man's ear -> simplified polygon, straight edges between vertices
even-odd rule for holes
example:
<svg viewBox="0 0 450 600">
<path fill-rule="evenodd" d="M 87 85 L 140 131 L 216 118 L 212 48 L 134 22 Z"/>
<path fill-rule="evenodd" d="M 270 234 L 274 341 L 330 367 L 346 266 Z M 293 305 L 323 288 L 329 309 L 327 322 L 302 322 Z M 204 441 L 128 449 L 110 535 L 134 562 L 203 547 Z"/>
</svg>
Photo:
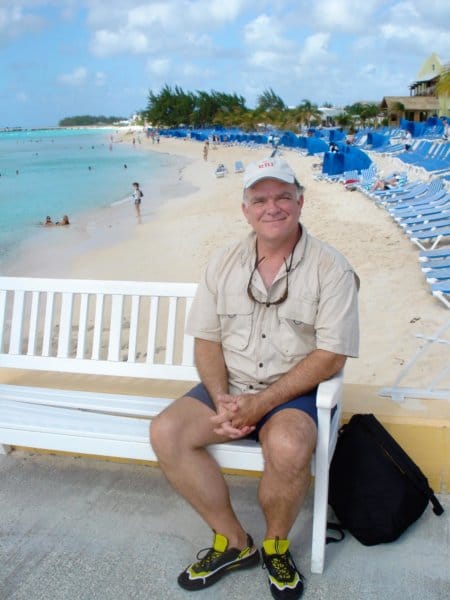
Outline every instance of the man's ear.
<svg viewBox="0 0 450 600">
<path fill-rule="evenodd" d="M 248 215 L 248 205 L 244 202 L 241 203 L 241 208 L 245 218 L 247 221 L 248 222 L 249 222 Z"/>
</svg>

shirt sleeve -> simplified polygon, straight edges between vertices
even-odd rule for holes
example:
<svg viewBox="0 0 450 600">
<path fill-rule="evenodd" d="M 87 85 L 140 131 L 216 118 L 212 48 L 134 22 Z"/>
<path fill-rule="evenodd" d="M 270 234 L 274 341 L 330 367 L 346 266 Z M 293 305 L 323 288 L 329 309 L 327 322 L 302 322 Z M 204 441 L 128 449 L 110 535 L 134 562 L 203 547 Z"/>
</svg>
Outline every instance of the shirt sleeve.
<svg viewBox="0 0 450 600">
<path fill-rule="evenodd" d="M 220 322 L 217 311 L 217 284 L 216 279 L 213 274 L 214 270 L 214 264 L 210 262 L 199 283 L 188 317 L 186 327 L 186 333 L 200 339 L 216 342 L 221 342 L 221 333 Z"/>
<path fill-rule="evenodd" d="M 349 265 L 343 269 L 341 265 L 331 264 L 325 271 L 321 284 L 321 290 L 316 323 L 316 340 L 317 348 L 351 357 L 357 357 L 359 352 L 359 329 L 358 300 L 359 278 Z"/>
</svg>

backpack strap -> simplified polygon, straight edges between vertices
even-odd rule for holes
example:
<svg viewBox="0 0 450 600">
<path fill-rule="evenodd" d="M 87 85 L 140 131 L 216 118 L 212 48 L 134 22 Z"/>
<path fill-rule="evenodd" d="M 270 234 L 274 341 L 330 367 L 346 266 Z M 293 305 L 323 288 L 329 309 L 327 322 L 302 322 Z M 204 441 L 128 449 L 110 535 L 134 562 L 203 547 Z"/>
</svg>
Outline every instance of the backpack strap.
<svg viewBox="0 0 450 600">
<path fill-rule="evenodd" d="M 444 509 L 437 498 L 434 493 L 430 493 L 429 499 L 433 506 L 433 512 L 437 515 L 439 516 L 443 514 L 444 510 Z"/>
<path fill-rule="evenodd" d="M 326 539 L 326 544 L 333 543 L 337 543 L 342 541 L 345 537 L 345 533 L 342 526 L 339 523 L 327 522 L 327 529 L 331 530 L 338 533 L 340 537 L 327 536 Z"/>
</svg>

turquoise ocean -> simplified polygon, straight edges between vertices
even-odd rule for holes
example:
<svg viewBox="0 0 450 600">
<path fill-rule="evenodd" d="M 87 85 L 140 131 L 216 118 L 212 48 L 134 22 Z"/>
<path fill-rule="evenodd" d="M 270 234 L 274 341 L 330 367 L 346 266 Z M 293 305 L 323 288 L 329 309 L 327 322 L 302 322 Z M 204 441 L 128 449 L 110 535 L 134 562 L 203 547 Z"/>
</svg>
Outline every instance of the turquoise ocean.
<svg viewBox="0 0 450 600">
<path fill-rule="evenodd" d="M 143 133 L 135 134 L 136 143 L 124 143 L 119 141 L 116 129 L 59 129 L 55 130 L 34 130 L 11 132 L 0 132 L 0 269 L 6 260 L 9 264 L 23 244 L 32 240 L 33 236 L 42 235 L 43 228 L 40 224 L 48 214 L 55 222 L 67 213 L 73 225 L 93 212 L 130 202 L 130 219 L 135 213 L 130 200 L 133 181 L 139 181 L 144 189 L 144 201 L 149 196 L 158 197 L 158 182 L 168 177 L 173 167 L 177 167 L 176 159 L 141 147 L 140 141 Z"/>
</svg>

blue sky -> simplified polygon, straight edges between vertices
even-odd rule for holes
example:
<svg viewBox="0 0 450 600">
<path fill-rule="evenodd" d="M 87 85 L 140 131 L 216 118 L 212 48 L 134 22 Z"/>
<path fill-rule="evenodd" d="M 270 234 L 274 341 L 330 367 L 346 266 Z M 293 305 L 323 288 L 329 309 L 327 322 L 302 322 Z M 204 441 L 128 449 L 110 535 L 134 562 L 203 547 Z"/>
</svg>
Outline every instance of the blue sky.
<svg viewBox="0 0 450 600">
<path fill-rule="evenodd" d="M 443 0 L 378 1 L 372 0 L 0 0 L 0 127 L 12 126 L 35 127 L 56 125 L 63 117 L 84 114 L 127 116 L 146 107 L 149 89 L 157 93 L 164 84 L 181 86 L 185 91 L 214 90 L 243 95 L 251 108 L 265 89 L 272 88 L 291 107 L 307 99 L 318 104 L 329 102 L 341 106 L 362 100 L 380 101 L 384 95 L 409 95 L 409 87 L 425 59 L 434 51 L 443 60 L 450 60 L 450 2 Z"/>
</svg>

